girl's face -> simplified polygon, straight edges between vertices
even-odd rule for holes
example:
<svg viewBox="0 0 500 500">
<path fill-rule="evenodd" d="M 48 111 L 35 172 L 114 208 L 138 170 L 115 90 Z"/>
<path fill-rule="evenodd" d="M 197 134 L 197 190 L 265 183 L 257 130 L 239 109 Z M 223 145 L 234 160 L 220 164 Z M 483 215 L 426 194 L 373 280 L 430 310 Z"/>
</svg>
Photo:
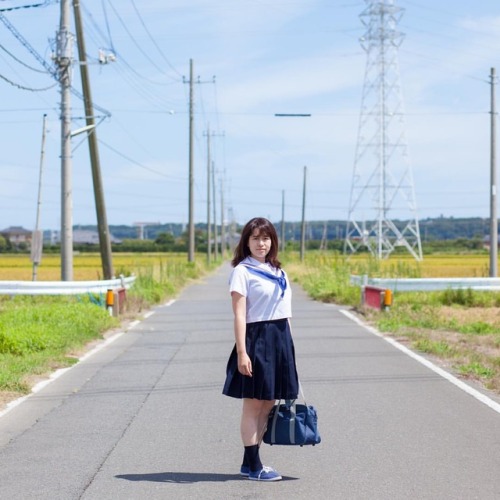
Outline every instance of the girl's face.
<svg viewBox="0 0 500 500">
<path fill-rule="evenodd" d="M 249 249 L 252 257 L 257 260 L 261 262 L 265 262 L 265 259 L 271 248 L 271 238 L 263 233 L 261 234 L 258 229 L 255 229 L 249 239 L 248 244 Z"/>
</svg>

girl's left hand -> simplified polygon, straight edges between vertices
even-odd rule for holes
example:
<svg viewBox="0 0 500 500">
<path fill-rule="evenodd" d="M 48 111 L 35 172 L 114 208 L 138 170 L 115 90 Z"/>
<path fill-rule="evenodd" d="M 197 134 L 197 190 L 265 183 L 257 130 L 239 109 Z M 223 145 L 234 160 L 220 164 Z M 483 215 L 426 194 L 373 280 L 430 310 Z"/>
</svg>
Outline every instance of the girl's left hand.
<svg viewBox="0 0 500 500">
<path fill-rule="evenodd" d="M 245 353 L 243 354 L 238 355 L 238 369 L 239 371 L 242 375 L 252 377 L 252 364 L 249 356 Z"/>
</svg>

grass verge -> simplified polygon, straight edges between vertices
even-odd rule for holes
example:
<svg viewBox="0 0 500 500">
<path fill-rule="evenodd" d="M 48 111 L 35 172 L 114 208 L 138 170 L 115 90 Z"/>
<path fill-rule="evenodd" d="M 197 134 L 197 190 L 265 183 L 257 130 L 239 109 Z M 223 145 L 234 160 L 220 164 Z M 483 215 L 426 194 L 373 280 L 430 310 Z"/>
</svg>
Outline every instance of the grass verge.
<svg viewBox="0 0 500 500">
<path fill-rule="evenodd" d="M 370 276 L 413 277 L 428 274 L 422 262 L 417 273 L 411 265 L 386 262 L 384 270 L 381 263 L 374 263 L 371 259 L 353 260 L 332 253 L 310 252 L 302 263 L 296 255 L 286 255 L 286 268 L 292 279 L 302 285 L 311 297 L 318 300 L 351 306 L 368 324 L 408 345 L 412 349 L 432 357 L 460 377 L 474 380 L 500 395 L 500 292 L 461 290 L 449 290 L 438 292 L 396 292 L 391 310 L 381 311 L 360 307 L 360 288 L 349 284 L 350 274 L 366 274 Z"/>
<path fill-rule="evenodd" d="M 167 258 L 162 257 L 136 268 L 121 269 L 120 273 L 127 275 L 134 273 L 137 277 L 134 285 L 127 293 L 126 313 L 119 319 L 111 317 L 104 307 L 103 297 L 87 296 L 68 297 L 62 296 L 26 296 L 0 297 L 0 409 L 3 403 L 30 392 L 31 388 L 37 381 L 56 369 L 70 366 L 76 362 L 81 352 L 92 342 L 99 340 L 119 327 L 122 321 L 137 317 L 141 312 L 174 296 L 191 280 L 201 276 L 217 265 L 207 266 L 206 260 L 200 257 L 196 263 L 185 262 L 185 256 Z"/>
<path fill-rule="evenodd" d="M 500 316 L 498 308 L 481 304 L 498 300 L 500 296 L 497 292 L 471 292 L 476 299 L 472 305 L 457 303 L 449 304 L 446 298 L 447 292 L 431 292 L 418 294 L 408 293 L 396 295 L 394 306 L 388 311 L 363 310 L 362 313 L 368 322 L 373 325 L 380 331 L 397 337 L 401 341 L 408 344 L 411 348 L 439 359 L 461 377 L 476 380 L 492 391 L 500 394 Z"/>
</svg>

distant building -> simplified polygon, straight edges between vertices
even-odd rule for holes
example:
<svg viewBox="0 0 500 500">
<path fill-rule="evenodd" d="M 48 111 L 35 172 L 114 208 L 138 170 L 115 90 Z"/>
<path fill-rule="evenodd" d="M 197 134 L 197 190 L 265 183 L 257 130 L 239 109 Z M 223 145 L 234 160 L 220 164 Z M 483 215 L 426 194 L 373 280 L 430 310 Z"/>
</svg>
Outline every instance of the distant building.
<svg viewBox="0 0 500 500">
<path fill-rule="evenodd" d="M 483 239 L 483 247 L 486 249 L 490 249 L 490 235 L 486 235 Z M 499 234 L 497 241 L 497 247 L 500 247 L 500 236 Z"/>
<path fill-rule="evenodd" d="M 73 232 L 73 244 L 92 244 L 99 245 L 99 235 L 97 231 L 90 230 L 74 229 Z M 59 244 L 61 240 L 60 235 L 60 231 L 50 231 L 49 237 L 44 240 L 49 242 L 53 245 L 55 244 Z M 122 243 L 122 240 L 116 238 L 112 235 L 110 235 L 110 239 L 111 243 L 117 244 Z"/>
<path fill-rule="evenodd" d="M 29 248 L 31 244 L 32 236 L 32 232 L 23 228 L 19 226 L 12 226 L 1 231 L 0 230 L 0 234 L 8 240 L 14 247 L 18 247 L 21 244 L 25 244 Z"/>
</svg>

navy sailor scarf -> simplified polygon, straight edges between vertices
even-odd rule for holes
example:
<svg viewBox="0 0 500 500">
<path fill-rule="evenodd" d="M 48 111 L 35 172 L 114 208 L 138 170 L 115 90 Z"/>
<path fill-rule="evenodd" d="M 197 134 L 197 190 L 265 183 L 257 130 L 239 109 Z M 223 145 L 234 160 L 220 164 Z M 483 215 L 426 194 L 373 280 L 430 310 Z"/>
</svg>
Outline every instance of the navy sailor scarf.
<svg viewBox="0 0 500 500">
<path fill-rule="evenodd" d="M 281 276 L 277 276 L 269 272 L 263 270 L 256 267 L 245 264 L 243 264 L 249 271 L 255 274 L 277 282 L 281 290 L 281 298 L 283 298 L 285 291 L 287 287 L 287 283 L 284 271 L 280 268 Z"/>
</svg>

